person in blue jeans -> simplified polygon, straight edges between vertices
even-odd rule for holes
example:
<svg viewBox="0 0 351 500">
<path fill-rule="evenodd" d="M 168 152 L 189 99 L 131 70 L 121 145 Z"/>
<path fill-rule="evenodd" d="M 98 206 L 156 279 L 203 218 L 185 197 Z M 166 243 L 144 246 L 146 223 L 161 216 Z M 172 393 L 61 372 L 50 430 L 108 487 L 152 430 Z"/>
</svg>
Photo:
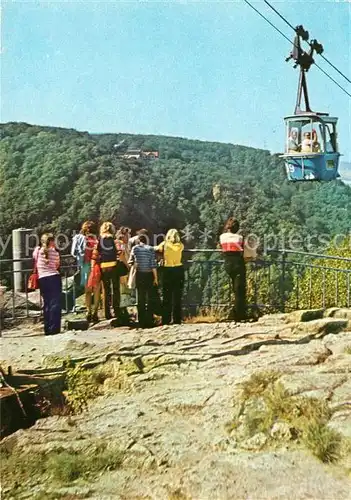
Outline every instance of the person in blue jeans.
<svg viewBox="0 0 351 500">
<path fill-rule="evenodd" d="M 45 335 L 51 335 L 60 333 L 61 327 L 61 292 L 62 288 L 61 277 L 59 273 L 60 259 L 59 253 L 55 246 L 54 236 L 50 233 L 42 234 L 41 241 L 41 246 L 34 249 L 33 256 L 34 262 L 38 273 L 40 293 L 43 299 L 44 331 Z"/>
</svg>

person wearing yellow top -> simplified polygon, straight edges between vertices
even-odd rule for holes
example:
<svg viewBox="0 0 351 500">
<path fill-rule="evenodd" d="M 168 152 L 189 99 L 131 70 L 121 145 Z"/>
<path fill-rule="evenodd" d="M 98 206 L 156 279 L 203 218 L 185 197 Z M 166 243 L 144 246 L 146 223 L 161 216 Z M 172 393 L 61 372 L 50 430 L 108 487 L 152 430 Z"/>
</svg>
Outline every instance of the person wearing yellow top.
<svg viewBox="0 0 351 500">
<path fill-rule="evenodd" d="M 170 229 L 167 233 L 164 241 L 159 245 L 154 250 L 163 254 L 163 302 L 162 325 L 170 324 L 173 316 L 173 324 L 181 324 L 182 308 L 181 302 L 184 283 L 184 269 L 182 263 L 182 255 L 184 247 L 177 229 Z"/>
</svg>

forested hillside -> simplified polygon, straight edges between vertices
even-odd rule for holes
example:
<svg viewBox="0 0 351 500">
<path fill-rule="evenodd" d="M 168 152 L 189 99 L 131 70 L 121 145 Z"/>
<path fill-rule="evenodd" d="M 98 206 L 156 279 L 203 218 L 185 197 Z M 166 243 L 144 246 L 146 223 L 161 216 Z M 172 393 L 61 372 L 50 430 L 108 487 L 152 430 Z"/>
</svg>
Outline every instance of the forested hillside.
<svg viewBox="0 0 351 500">
<path fill-rule="evenodd" d="M 0 234 L 4 239 L 16 226 L 59 231 L 69 234 L 85 219 L 108 220 L 134 228 L 147 227 L 155 232 L 161 232 L 172 225 L 193 234 L 188 245 L 214 246 L 221 223 L 232 212 L 242 221 L 244 231 L 252 231 L 262 237 L 266 233 L 299 232 L 303 241 L 308 235 L 322 233 L 329 235 L 348 233 L 351 216 L 351 188 L 340 181 L 325 183 L 289 184 L 285 179 L 282 159 L 266 151 L 230 144 L 189 140 L 174 137 L 115 134 L 94 135 L 69 129 L 34 126 L 22 123 L 9 123 L 1 126 L 0 191 L 1 205 Z M 128 160 L 121 157 L 121 150 L 113 147 L 123 140 L 123 149 L 134 147 L 159 151 L 160 159 L 155 161 Z"/>
</svg>

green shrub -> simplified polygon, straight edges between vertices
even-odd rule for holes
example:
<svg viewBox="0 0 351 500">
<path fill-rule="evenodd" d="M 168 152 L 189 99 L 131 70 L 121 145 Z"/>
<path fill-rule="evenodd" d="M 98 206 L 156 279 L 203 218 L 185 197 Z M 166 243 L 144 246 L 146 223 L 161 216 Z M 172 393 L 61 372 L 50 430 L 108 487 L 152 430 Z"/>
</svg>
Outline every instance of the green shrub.
<svg viewBox="0 0 351 500">
<path fill-rule="evenodd" d="M 338 460 L 341 455 L 341 435 L 333 429 L 328 428 L 325 424 L 318 422 L 311 422 L 307 426 L 303 435 L 303 441 L 306 447 L 318 458 L 323 462 L 333 462 Z"/>
</svg>

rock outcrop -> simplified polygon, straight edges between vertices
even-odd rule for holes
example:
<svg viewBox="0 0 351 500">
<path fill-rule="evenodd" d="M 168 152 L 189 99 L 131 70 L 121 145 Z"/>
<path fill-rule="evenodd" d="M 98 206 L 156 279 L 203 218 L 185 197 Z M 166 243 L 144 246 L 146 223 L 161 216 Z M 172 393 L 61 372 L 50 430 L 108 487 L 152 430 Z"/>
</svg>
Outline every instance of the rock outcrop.
<svg viewBox="0 0 351 500">
<path fill-rule="evenodd" d="M 114 368 L 104 380 L 100 395 L 90 401 L 87 411 L 77 415 L 55 416 L 37 421 L 31 429 L 21 430 L 3 440 L 2 444 L 9 456 L 15 453 L 40 454 L 45 457 L 53 453 L 89 456 L 90 450 L 102 445 L 120 450 L 123 456 L 119 467 L 107 467 L 96 475 L 84 474 L 66 484 L 52 482 L 48 473 L 34 479 L 28 477 L 14 489 L 13 484 L 3 490 L 3 498 L 57 498 L 203 500 L 249 499 L 351 499 L 351 492 L 351 331 L 347 315 L 321 313 L 316 311 L 309 314 L 273 315 L 262 318 L 256 323 L 237 324 L 233 323 L 189 324 L 162 327 L 146 330 L 112 329 L 103 324 L 98 329 L 81 332 L 70 332 L 47 338 L 40 335 L 28 336 L 28 331 L 6 331 L 1 341 L 2 365 L 11 365 L 15 370 L 59 367 L 67 356 L 89 369 L 108 365 Z M 261 419 L 276 391 L 291 404 L 300 405 L 308 399 L 328 414 L 321 428 L 327 435 L 342 440 L 343 445 L 331 464 L 323 463 L 296 434 L 300 429 L 291 418 L 276 418 L 265 428 Z M 251 391 L 261 407 L 257 420 L 249 420 L 253 428 L 246 435 L 243 421 L 248 422 L 251 401 L 248 395 Z M 246 403 L 238 403 L 246 386 Z M 308 417 L 303 425 L 309 426 Z"/>
</svg>

